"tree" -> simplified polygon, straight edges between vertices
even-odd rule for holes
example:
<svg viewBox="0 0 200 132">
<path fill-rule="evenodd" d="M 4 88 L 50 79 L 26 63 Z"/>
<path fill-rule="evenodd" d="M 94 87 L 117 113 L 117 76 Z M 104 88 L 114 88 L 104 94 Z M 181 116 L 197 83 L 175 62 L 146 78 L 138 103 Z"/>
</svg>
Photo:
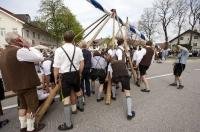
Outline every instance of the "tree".
<svg viewBox="0 0 200 132">
<path fill-rule="evenodd" d="M 141 16 L 140 21 L 138 23 L 138 29 L 144 32 L 148 39 L 151 40 L 152 40 L 152 37 L 153 35 L 156 31 L 156 23 L 157 25 L 156 20 L 156 14 L 155 9 L 151 8 L 146 8 Z"/>
<path fill-rule="evenodd" d="M 186 3 L 186 0 L 178 0 L 175 2 L 176 8 L 176 12 L 175 25 L 178 29 L 178 31 L 177 35 L 179 36 L 181 32 L 184 22 L 185 24 L 187 12 L 188 11 L 188 7 Z M 178 40 L 177 44 L 181 43 L 180 42 L 180 38 L 178 36 Z"/>
<path fill-rule="evenodd" d="M 154 5 L 157 11 L 157 17 L 158 21 L 160 21 L 162 25 L 162 28 L 164 32 L 165 38 L 165 42 L 167 47 L 166 48 L 168 47 L 168 27 L 169 25 L 175 17 L 176 13 L 175 12 L 174 5 L 174 1 L 170 0 L 157 0 Z"/>
<path fill-rule="evenodd" d="M 67 7 L 64 6 L 63 0 L 42 0 L 40 6 L 39 12 L 41 13 L 42 22 L 45 22 L 47 27 L 47 30 L 56 38 L 57 44 L 63 40 L 63 33 L 68 30 L 73 30 L 77 35 L 81 30 L 82 32 L 82 27 L 75 17 L 70 11 Z M 80 40 L 82 38 L 82 34 L 78 37 L 77 37 L 76 41 Z"/>
<path fill-rule="evenodd" d="M 189 23 L 191 27 L 191 30 L 194 31 L 195 26 L 197 23 L 197 22 L 200 18 L 200 1 L 198 0 L 188 0 L 189 10 L 190 8 L 189 19 Z M 193 32 L 191 32 L 189 41 L 189 45 L 192 46 L 191 44 L 192 40 Z"/>
</svg>

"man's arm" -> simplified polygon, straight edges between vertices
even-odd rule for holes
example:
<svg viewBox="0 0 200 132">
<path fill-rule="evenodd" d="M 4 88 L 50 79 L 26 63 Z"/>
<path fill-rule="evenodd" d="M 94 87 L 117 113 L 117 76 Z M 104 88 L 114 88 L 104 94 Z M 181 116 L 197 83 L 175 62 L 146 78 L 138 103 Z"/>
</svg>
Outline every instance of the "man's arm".
<svg viewBox="0 0 200 132">
<path fill-rule="evenodd" d="M 59 68 L 54 67 L 54 75 L 55 83 L 58 84 L 58 83 L 59 79 L 58 81 L 59 73 Z"/>
<path fill-rule="evenodd" d="M 17 51 L 17 59 L 18 61 L 33 62 L 39 62 L 44 60 L 44 58 L 41 52 L 36 49 L 32 47 L 31 48 L 27 49 L 29 48 L 22 48 Z"/>
<path fill-rule="evenodd" d="M 84 68 L 84 60 L 82 60 L 81 62 L 80 60 L 80 65 L 79 70 L 81 76 Z"/>
</svg>

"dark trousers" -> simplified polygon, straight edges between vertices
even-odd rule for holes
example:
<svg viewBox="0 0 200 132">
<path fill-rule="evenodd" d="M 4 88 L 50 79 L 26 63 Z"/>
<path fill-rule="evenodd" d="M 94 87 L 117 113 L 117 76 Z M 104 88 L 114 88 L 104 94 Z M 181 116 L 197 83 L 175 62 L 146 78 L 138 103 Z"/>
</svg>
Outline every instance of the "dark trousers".
<svg viewBox="0 0 200 132">
<path fill-rule="evenodd" d="M 81 87 L 84 95 L 84 91 L 86 90 L 86 95 L 89 96 L 90 96 L 91 93 L 90 88 L 90 80 L 89 82 L 90 76 L 90 69 L 84 69 L 82 74 L 81 83 Z"/>
</svg>

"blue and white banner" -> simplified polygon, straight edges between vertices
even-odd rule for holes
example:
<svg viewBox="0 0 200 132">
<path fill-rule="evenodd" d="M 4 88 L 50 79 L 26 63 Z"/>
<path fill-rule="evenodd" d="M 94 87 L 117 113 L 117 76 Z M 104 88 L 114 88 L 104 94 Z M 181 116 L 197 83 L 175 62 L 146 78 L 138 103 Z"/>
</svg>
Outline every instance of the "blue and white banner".
<svg viewBox="0 0 200 132">
<path fill-rule="evenodd" d="M 105 8 L 104 9 L 102 5 L 95 0 L 87 0 L 88 2 L 92 4 L 95 8 L 97 8 L 107 14 L 110 14 L 110 12 L 108 12 Z M 141 39 L 145 40 L 145 36 L 140 32 L 132 25 L 129 24 L 129 26 L 130 30 L 128 31 L 132 31 L 130 32 L 137 34 L 139 36 L 140 36 Z M 124 26 L 125 24 L 119 16 L 115 16 L 117 17 L 115 19 L 120 21 L 118 22 Z"/>
</svg>

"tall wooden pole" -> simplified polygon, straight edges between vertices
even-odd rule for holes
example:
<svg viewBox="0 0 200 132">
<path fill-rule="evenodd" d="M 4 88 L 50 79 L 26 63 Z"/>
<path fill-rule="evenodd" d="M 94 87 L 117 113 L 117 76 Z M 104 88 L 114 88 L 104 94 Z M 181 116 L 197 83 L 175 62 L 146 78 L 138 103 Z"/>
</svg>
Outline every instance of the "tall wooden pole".
<svg viewBox="0 0 200 132">
<path fill-rule="evenodd" d="M 101 27 L 100 27 L 92 38 L 88 43 L 88 48 L 96 38 L 106 24 L 109 20 L 111 18 L 111 14 L 104 22 Z"/>
<path fill-rule="evenodd" d="M 134 82 L 137 78 L 136 79 L 134 75 L 136 74 L 136 70 L 135 72 L 132 61 L 130 57 L 130 56 L 127 55 L 128 51 L 127 37 L 128 33 L 128 16 L 125 24 L 125 34 L 124 36 L 121 28 L 121 27 L 119 23 L 119 20 L 116 21 L 118 21 L 118 25 L 119 27 L 124 40 L 124 47 L 127 59 L 128 59 L 129 64 L 131 68 L 131 71 L 133 76 Z"/>
<path fill-rule="evenodd" d="M 50 92 L 49 96 L 48 97 L 43 104 L 39 107 L 37 112 L 36 113 L 36 122 L 39 123 L 39 122 L 42 118 L 50 106 L 53 100 L 60 88 L 60 85 L 58 84 L 54 87 L 56 88 L 53 88 Z"/>
<path fill-rule="evenodd" d="M 108 72 L 108 83 L 106 95 L 106 102 L 105 102 L 108 106 L 111 102 L 111 93 L 112 85 L 111 78 L 111 74 L 112 73 Z M 113 14 L 112 12 L 113 24 L 113 28 L 112 39 L 111 44 L 114 45 L 115 41 L 115 21 L 116 11 L 117 10 L 113 9 L 112 10 Z"/>
</svg>

